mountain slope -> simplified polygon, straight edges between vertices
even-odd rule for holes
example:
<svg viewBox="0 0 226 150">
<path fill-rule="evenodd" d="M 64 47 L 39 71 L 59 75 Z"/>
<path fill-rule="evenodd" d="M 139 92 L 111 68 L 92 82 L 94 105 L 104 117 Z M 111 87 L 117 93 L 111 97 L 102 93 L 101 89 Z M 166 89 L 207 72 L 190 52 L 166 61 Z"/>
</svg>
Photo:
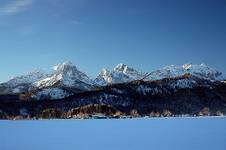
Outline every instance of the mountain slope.
<svg viewBox="0 0 226 150">
<path fill-rule="evenodd" d="M 7 82 L 3 83 L 0 84 L 0 94 L 4 94 L 19 93 L 27 92 L 34 82 L 47 78 L 49 75 L 46 73 L 42 71 L 35 71 L 28 73 L 28 74 L 17 77 L 15 77 L 11 79 Z"/>
<path fill-rule="evenodd" d="M 48 97 L 52 99 L 62 98 L 72 94 L 77 91 L 81 91 L 88 90 L 92 89 L 94 87 L 91 79 L 84 73 L 78 70 L 76 66 L 75 66 L 70 62 L 65 62 L 63 63 L 53 67 L 53 70 L 49 73 L 48 74 L 43 72 L 38 71 L 27 74 L 22 76 L 16 77 L 5 83 L 0 84 L 0 90 L 1 90 L 0 94 L 7 94 L 26 93 L 30 92 L 33 93 L 35 98 L 41 98 Z M 65 89 L 70 89 L 68 90 Z"/>
</svg>

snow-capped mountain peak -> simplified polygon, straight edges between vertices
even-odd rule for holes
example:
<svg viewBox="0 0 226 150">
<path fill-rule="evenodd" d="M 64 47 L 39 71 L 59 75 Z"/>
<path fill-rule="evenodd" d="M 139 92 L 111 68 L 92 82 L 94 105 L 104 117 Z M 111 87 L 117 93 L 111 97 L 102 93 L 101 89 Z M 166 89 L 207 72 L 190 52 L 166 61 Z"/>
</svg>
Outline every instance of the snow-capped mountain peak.
<svg viewBox="0 0 226 150">
<path fill-rule="evenodd" d="M 119 72 L 126 73 L 128 69 L 128 66 L 122 63 L 121 63 L 117 65 L 113 70 L 117 72 Z"/>
<path fill-rule="evenodd" d="M 128 66 L 122 63 L 118 64 L 113 70 L 115 72 L 117 72 L 129 75 L 133 76 L 134 75 L 139 74 L 139 71 L 136 70 L 131 67 Z"/>
<path fill-rule="evenodd" d="M 50 77 L 40 81 L 38 81 L 34 84 L 37 85 L 42 85 L 46 84 L 46 86 L 51 85 L 53 84 L 51 83 L 58 83 L 56 82 L 61 81 L 63 85 L 71 87 L 78 83 L 79 82 L 83 82 L 85 84 L 92 84 L 92 82 L 86 74 L 78 70 L 77 67 L 70 62 L 69 61 L 61 64 L 59 64 L 53 67 L 53 71 L 54 70 L 51 76 Z"/>
<path fill-rule="evenodd" d="M 134 80 L 139 79 L 143 77 L 143 73 L 140 72 L 122 63 L 116 65 L 112 71 L 108 71 L 107 69 L 102 69 L 101 73 L 99 75 L 95 80 L 95 83 L 99 85 L 104 85 L 118 83 L 122 83 Z"/>
<path fill-rule="evenodd" d="M 88 78 L 87 75 L 84 75 L 86 74 L 78 70 L 76 66 L 75 65 L 74 66 L 72 62 L 68 61 L 66 62 L 65 62 L 61 64 L 59 64 L 53 67 L 54 71 L 55 71 L 54 74 L 62 74 L 64 76 L 78 76 L 80 78 L 81 78 L 80 76 L 83 76 Z"/>
<path fill-rule="evenodd" d="M 108 84 L 112 83 L 112 78 L 111 71 L 107 70 L 108 69 L 103 68 L 100 73 L 94 81 L 94 83 L 97 85 L 101 85 L 99 86 Z"/>
<path fill-rule="evenodd" d="M 151 72 L 149 77 L 148 80 L 154 80 L 158 79 L 174 77 L 183 75 L 187 73 L 191 74 L 200 78 L 202 78 L 212 80 L 222 80 L 223 78 L 222 73 L 214 69 L 207 66 L 206 64 L 194 65 L 190 63 L 188 63 L 181 66 L 177 66 L 173 65 L 164 67 L 161 69 Z"/>
<path fill-rule="evenodd" d="M 38 91 L 41 91 L 45 89 L 57 88 L 62 91 L 64 88 L 69 89 L 71 88 L 78 91 L 87 90 L 93 88 L 93 81 L 84 73 L 78 70 L 77 67 L 70 62 L 65 62 L 63 63 L 53 67 L 53 70 L 49 71 L 49 73 L 46 73 L 42 71 L 37 70 L 29 73 L 28 74 L 13 78 L 7 82 L 0 84 L 0 88 L 5 89 L 1 91 L 0 90 L 0 94 L 22 93 L 24 92 L 25 93 L 31 91 L 35 91 L 39 89 Z M 65 95 L 71 94 L 66 92 L 67 94 Z M 46 90 L 49 91 L 53 91 L 51 90 Z M 40 94 L 40 92 L 36 94 Z"/>
<path fill-rule="evenodd" d="M 106 69 L 102 69 L 100 74 L 101 78 L 102 76 L 104 80 L 108 82 L 106 83 L 111 83 L 112 81 L 112 79 L 110 71 Z"/>
<path fill-rule="evenodd" d="M 69 69 L 67 68 L 73 68 L 77 69 L 75 65 L 73 65 L 73 63 L 69 61 L 65 61 L 67 62 L 64 62 L 53 67 L 53 70 L 58 71 L 64 71 Z"/>
</svg>

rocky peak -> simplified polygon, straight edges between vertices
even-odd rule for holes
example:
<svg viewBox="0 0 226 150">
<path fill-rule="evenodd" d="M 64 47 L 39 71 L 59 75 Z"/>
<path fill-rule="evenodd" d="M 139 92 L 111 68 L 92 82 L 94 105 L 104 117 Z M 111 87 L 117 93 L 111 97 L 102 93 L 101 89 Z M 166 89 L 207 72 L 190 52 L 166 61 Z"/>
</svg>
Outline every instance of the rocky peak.
<svg viewBox="0 0 226 150">
<path fill-rule="evenodd" d="M 126 73 L 129 68 L 128 67 L 128 66 L 122 63 L 121 63 L 117 65 L 113 70 L 117 72 L 119 72 Z"/>
</svg>

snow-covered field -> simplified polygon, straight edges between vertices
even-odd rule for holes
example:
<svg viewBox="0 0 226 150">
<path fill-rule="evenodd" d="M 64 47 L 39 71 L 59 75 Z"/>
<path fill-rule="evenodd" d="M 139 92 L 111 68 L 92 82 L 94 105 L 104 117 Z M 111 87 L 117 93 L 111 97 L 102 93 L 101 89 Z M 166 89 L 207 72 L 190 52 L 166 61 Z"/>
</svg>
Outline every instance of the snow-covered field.
<svg viewBox="0 0 226 150">
<path fill-rule="evenodd" d="M 139 119 L 105 120 L 54 120 L 20 121 L 0 121 L 0 150 L 23 150 L 27 149 L 32 150 L 96 150 L 165 150 L 226 150 L 226 117 L 215 117 L 213 118 L 205 117 L 203 118 L 154 118 L 150 119 L 146 118 Z"/>
</svg>

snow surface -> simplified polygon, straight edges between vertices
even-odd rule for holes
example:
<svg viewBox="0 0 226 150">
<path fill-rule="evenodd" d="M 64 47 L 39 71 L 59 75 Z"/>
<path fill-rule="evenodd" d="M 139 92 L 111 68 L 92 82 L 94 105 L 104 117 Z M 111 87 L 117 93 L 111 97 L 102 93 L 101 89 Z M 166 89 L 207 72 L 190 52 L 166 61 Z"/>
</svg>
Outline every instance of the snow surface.
<svg viewBox="0 0 226 150">
<path fill-rule="evenodd" d="M 145 150 L 149 149 L 160 150 L 225 150 L 226 146 L 225 138 L 226 132 L 226 117 L 207 117 L 203 118 L 157 118 L 125 119 L 117 120 L 111 119 L 97 120 L 93 119 L 89 120 L 51 120 L 7 121 L 0 121 L 0 150 L 22 150 L 26 149 L 31 150 L 47 150 L 51 149 L 56 150 Z"/>
</svg>

